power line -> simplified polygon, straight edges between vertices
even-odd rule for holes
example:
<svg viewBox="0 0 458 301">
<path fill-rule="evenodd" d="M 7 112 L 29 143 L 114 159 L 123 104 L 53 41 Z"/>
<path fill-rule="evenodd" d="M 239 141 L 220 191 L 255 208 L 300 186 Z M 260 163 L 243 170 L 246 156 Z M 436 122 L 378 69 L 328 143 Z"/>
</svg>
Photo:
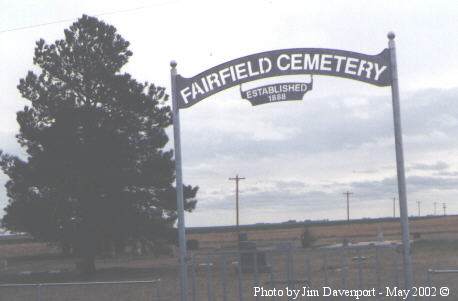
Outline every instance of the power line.
<svg viewBox="0 0 458 301">
<path fill-rule="evenodd" d="M 23 30 L 50 25 L 55 24 L 63 23 L 73 21 L 77 18 L 72 18 L 70 19 L 66 19 L 48 22 L 37 24 L 19 27 L 2 30 L 0 30 L 0 34 L 10 32 Z M 178 2 L 179 0 L 170 3 L 166 2 L 160 3 L 153 5 L 143 6 L 135 8 L 119 10 L 92 15 L 97 17 L 99 16 L 110 15 L 128 12 L 135 11 L 165 4 L 168 4 Z"/>
</svg>

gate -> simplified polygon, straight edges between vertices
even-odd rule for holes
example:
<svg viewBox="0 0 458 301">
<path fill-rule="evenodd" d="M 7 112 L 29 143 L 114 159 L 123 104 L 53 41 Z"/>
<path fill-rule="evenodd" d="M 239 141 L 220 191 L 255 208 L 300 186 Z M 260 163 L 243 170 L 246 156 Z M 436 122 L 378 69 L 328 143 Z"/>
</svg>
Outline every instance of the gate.
<svg viewBox="0 0 458 301">
<path fill-rule="evenodd" d="M 394 286 L 399 287 L 402 273 L 402 253 L 399 245 L 391 244 L 377 245 L 379 244 L 348 246 L 310 250 L 299 249 L 285 243 L 272 248 L 262 248 L 192 254 L 188 266 L 189 279 L 188 298 L 193 301 L 220 301 L 286 300 L 355 300 L 350 298 L 323 297 L 323 287 L 330 287 L 334 289 L 372 289 L 381 290 L 386 286 Z M 305 296 L 287 296 L 287 290 L 300 290 L 300 294 Z M 378 295 L 372 300 L 386 300 Z"/>
</svg>

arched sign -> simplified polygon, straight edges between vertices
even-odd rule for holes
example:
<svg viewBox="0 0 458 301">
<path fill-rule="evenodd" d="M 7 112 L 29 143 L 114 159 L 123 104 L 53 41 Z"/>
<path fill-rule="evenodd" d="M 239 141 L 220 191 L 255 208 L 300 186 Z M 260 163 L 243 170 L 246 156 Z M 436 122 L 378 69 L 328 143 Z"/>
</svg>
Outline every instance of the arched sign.
<svg viewBox="0 0 458 301">
<path fill-rule="evenodd" d="M 216 93 L 237 85 L 264 78 L 288 75 L 310 74 L 336 76 L 360 81 L 379 86 L 389 86 L 391 82 L 391 76 L 389 50 L 385 48 L 379 55 L 369 55 L 341 50 L 316 48 L 297 48 L 271 51 L 259 53 L 232 60 L 204 71 L 197 75 L 190 78 L 185 78 L 180 75 L 176 76 L 177 101 L 180 108 L 187 108 Z"/>
<path fill-rule="evenodd" d="M 411 259 L 407 202 L 399 98 L 394 33 L 388 33 L 389 47 L 376 55 L 370 55 L 341 50 L 317 48 L 300 48 L 269 51 L 250 55 L 229 61 L 204 71 L 188 79 L 177 74 L 176 63 L 171 61 L 171 77 L 175 155 L 178 225 L 180 256 L 180 289 L 181 301 L 187 301 L 187 262 L 183 194 L 180 128 L 180 120 L 179 115 L 180 109 L 187 108 L 216 93 L 237 85 L 260 79 L 288 75 L 298 75 L 303 74 L 336 76 L 360 81 L 380 87 L 391 86 L 392 97 L 396 156 L 397 175 L 403 246 L 405 287 L 410 290 L 412 286 L 412 266 Z M 283 89 L 289 90 L 284 99 L 292 100 L 303 96 L 313 86 L 305 86 L 301 88 L 300 83 L 279 83 L 271 85 L 259 87 L 246 92 L 240 88 L 242 98 L 246 98 L 254 105 L 274 101 L 263 97 L 270 94 L 268 90 Z M 267 89 L 267 93 L 262 93 L 263 89 Z M 255 91 L 261 91 L 253 97 Z M 295 88 L 294 84 L 300 85 Z"/>
</svg>

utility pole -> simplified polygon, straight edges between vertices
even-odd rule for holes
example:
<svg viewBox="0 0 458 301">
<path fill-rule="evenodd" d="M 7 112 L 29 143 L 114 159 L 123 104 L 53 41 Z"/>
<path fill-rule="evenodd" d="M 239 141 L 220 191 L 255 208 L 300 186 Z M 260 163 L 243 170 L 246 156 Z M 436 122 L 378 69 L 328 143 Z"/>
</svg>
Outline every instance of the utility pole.
<svg viewBox="0 0 458 301">
<path fill-rule="evenodd" d="M 443 203 L 443 215 L 446 216 L 446 203 Z"/>
<path fill-rule="evenodd" d="M 348 191 L 342 194 L 346 195 L 347 207 L 347 222 L 351 221 L 350 220 L 350 213 L 349 198 L 351 194 L 353 194 L 352 192 Z"/>
<path fill-rule="evenodd" d="M 437 215 L 437 202 L 434 202 L 434 215 Z"/>
<path fill-rule="evenodd" d="M 244 180 L 245 178 L 237 176 L 239 175 L 237 174 L 235 178 L 229 178 L 229 180 L 234 180 L 236 185 L 236 226 L 237 238 L 237 242 L 240 238 L 239 225 L 239 182 L 240 180 Z"/>
<path fill-rule="evenodd" d="M 418 215 L 420 218 L 421 214 L 420 207 L 421 201 L 417 201 L 418 209 Z"/>
</svg>

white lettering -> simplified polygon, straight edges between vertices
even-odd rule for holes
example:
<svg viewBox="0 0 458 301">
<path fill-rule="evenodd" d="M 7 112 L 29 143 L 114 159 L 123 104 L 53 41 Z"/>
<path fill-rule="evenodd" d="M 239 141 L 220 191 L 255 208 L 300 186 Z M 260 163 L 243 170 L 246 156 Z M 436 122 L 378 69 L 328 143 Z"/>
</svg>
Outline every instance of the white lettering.
<svg viewBox="0 0 458 301">
<path fill-rule="evenodd" d="M 204 88 L 205 92 L 209 92 L 209 89 L 207 85 L 206 81 L 204 77 L 202 77 L 201 80 L 201 82 Z"/>
<path fill-rule="evenodd" d="M 335 55 L 334 58 L 338 60 L 337 61 L 336 72 L 340 72 L 341 66 L 342 61 L 346 60 L 348 58 L 341 56 Z"/>
<path fill-rule="evenodd" d="M 249 77 L 250 77 L 254 76 L 259 75 L 259 71 L 254 72 L 252 69 L 252 67 L 251 62 L 247 62 L 248 69 L 248 73 Z"/>
<path fill-rule="evenodd" d="M 311 59 L 311 55 L 309 54 L 305 54 L 304 57 L 304 70 L 317 70 L 319 66 L 319 62 L 320 56 L 319 54 L 315 54 L 313 55 L 313 59 Z"/>
<path fill-rule="evenodd" d="M 281 63 L 282 59 L 284 59 L 289 60 L 289 56 L 286 54 L 282 54 L 278 57 L 277 61 L 277 65 L 279 70 L 284 71 L 290 68 L 290 64 L 288 62 L 286 65 L 282 65 Z"/>
<path fill-rule="evenodd" d="M 270 72 L 272 67 L 272 63 L 270 59 L 268 58 L 261 58 L 260 60 L 259 58 L 260 72 L 261 74 Z M 264 68 L 264 62 L 268 63 L 266 68 Z"/>
<path fill-rule="evenodd" d="M 292 54 L 291 57 L 291 70 L 299 70 L 301 69 L 301 65 L 299 64 L 303 63 L 301 61 L 301 54 Z"/>
<path fill-rule="evenodd" d="M 233 82 L 236 81 L 235 70 L 234 72 L 234 68 L 232 65 L 228 68 L 230 69 L 231 78 Z"/>
<path fill-rule="evenodd" d="M 219 87 L 221 86 L 220 82 L 216 73 L 212 73 L 212 74 L 206 76 L 206 77 L 210 90 L 213 90 L 214 88 L 213 84 L 216 84 L 217 87 Z"/>
<path fill-rule="evenodd" d="M 330 59 L 332 58 L 332 55 L 327 54 L 323 54 L 321 57 L 320 70 L 327 71 L 331 71 L 331 63 Z"/>
<path fill-rule="evenodd" d="M 353 75 L 356 75 L 356 70 L 357 66 L 356 64 L 358 61 L 358 59 L 354 58 L 348 58 L 346 62 L 345 71 L 345 73 Z"/>
<path fill-rule="evenodd" d="M 364 61 L 366 60 L 361 60 L 360 63 L 357 73 L 358 76 L 361 76 L 363 71 L 366 72 L 366 78 L 370 78 L 372 67 L 373 69 L 373 64 L 370 62 Z"/>
<path fill-rule="evenodd" d="M 387 66 L 382 66 L 380 69 L 379 66 L 376 62 L 375 64 L 375 80 L 379 80 L 380 75 L 387 69 Z"/>
<path fill-rule="evenodd" d="M 237 64 L 235 67 L 236 74 L 238 79 L 242 79 L 247 78 L 248 75 L 246 73 L 247 70 L 244 68 L 246 67 L 245 63 L 240 63 L 242 64 Z"/>
<path fill-rule="evenodd" d="M 190 96 L 191 96 L 190 88 L 188 87 L 185 88 L 180 91 L 183 101 L 187 104 L 189 102 L 187 98 Z"/>
<path fill-rule="evenodd" d="M 191 87 L 192 93 L 192 98 L 195 99 L 197 95 L 198 94 L 202 94 L 203 96 L 204 92 L 203 89 L 195 82 L 193 82 Z"/>
<path fill-rule="evenodd" d="M 222 84 L 225 85 L 226 83 L 226 79 L 230 77 L 230 73 L 229 68 L 225 68 L 219 71 L 219 75 L 221 79 Z"/>
</svg>

